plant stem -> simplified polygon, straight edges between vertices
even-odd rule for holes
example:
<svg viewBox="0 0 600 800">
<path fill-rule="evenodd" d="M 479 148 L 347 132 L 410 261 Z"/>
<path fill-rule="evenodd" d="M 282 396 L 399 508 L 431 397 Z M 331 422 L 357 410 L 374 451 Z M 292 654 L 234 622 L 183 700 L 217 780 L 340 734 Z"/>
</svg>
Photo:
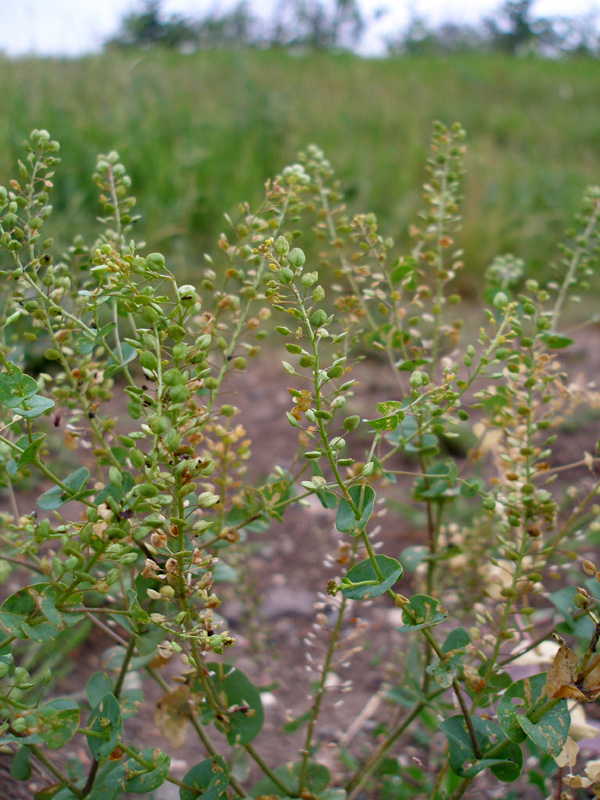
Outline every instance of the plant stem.
<svg viewBox="0 0 600 800">
<path fill-rule="evenodd" d="M 301 797 L 306 788 L 306 782 L 307 772 L 315 726 L 318 718 L 322 702 L 326 692 L 326 683 L 337 642 L 341 632 L 347 603 L 346 598 L 342 597 L 335 625 L 330 637 L 312 710 L 308 723 L 302 754 L 302 763 L 300 771 L 298 792 Z"/>
</svg>

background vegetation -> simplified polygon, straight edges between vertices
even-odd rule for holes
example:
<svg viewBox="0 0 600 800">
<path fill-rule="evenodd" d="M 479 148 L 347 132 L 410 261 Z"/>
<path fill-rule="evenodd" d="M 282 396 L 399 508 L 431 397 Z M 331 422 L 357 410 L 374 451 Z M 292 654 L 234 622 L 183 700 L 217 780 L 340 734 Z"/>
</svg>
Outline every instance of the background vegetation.
<svg viewBox="0 0 600 800">
<path fill-rule="evenodd" d="M 467 164 L 465 219 L 460 240 L 467 252 L 467 274 L 474 281 L 495 254 L 515 250 L 535 273 L 544 270 L 584 187 L 599 180 L 600 107 L 597 102 L 598 63 L 592 59 L 515 59 L 507 55 L 467 53 L 441 59 L 427 56 L 365 60 L 349 53 L 203 50 L 188 55 L 160 48 L 146 51 L 123 50 L 76 60 L 26 59 L 0 61 L 0 174 L 5 179 L 19 153 L 24 134 L 34 127 L 45 127 L 62 142 L 63 167 L 57 177 L 57 247 L 68 246 L 67 230 L 80 229 L 85 235 L 90 217 L 99 211 L 89 176 L 97 153 L 117 148 L 131 173 L 142 217 L 142 234 L 151 249 L 165 250 L 179 274 L 194 275 L 206 249 L 213 249 L 224 211 L 235 209 L 240 197 L 256 204 L 263 184 L 310 142 L 318 143 L 334 163 L 353 207 L 376 211 L 383 231 L 401 243 L 408 238 L 408 222 L 419 204 L 425 144 L 432 119 L 464 121 L 471 143 Z"/>
</svg>

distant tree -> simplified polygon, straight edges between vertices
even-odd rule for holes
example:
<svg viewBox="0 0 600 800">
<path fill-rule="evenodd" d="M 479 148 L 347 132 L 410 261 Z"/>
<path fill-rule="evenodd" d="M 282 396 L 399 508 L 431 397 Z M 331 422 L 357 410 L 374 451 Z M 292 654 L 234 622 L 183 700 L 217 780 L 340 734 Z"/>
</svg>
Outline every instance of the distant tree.
<svg viewBox="0 0 600 800">
<path fill-rule="evenodd" d="M 445 23 L 436 28 L 430 27 L 425 19 L 415 16 L 410 21 L 406 29 L 397 36 L 386 38 L 386 45 L 389 55 L 405 54 L 410 55 L 445 55 L 453 53 L 487 49 L 487 42 L 480 30 L 472 26 L 452 23 Z"/>
<path fill-rule="evenodd" d="M 271 43 L 286 46 L 302 46 L 318 50 L 351 49 L 357 45 L 365 29 L 366 24 L 357 0 L 280 0 L 275 10 L 274 21 L 270 36 Z"/>
<path fill-rule="evenodd" d="M 218 47 L 222 48 L 229 47 L 250 47 L 259 45 L 264 43 L 264 34 L 255 16 L 251 14 L 247 0 L 241 0 L 231 11 L 220 14 L 215 10 L 196 23 L 196 30 L 199 47 L 203 48 Z"/>
<path fill-rule="evenodd" d="M 487 31 L 487 35 L 493 48 L 516 55 L 532 51 L 539 53 L 543 53 L 545 49 L 551 49 L 556 46 L 556 34 L 551 20 L 534 16 L 533 11 L 534 0 L 507 0 L 496 13 L 494 17 L 485 19 L 484 26 Z"/>
<path fill-rule="evenodd" d="M 162 0 L 144 0 L 139 11 L 133 11 L 122 20 L 120 32 L 106 44 L 110 46 L 149 48 L 157 46 L 180 49 L 195 47 L 197 43 L 197 34 L 193 22 L 178 14 L 173 14 L 168 17 L 162 14 Z"/>
</svg>

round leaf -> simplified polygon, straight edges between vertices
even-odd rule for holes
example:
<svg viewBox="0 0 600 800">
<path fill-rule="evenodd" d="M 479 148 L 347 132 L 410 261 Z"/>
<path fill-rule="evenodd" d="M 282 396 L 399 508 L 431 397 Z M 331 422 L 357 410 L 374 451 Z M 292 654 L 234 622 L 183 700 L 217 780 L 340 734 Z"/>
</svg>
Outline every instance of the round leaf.
<svg viewBox="0 0 600 800">
<path fill-rule="evenodd" d="M 183 779 L 183 783 L 194 788 L 193 793 L 184 788 L 180 788 L 180 800 L 195 800 L 200 797 L 204 800 L 217 800 L 228 795 L 226 790 L 229 784 L 229 776 L 226 762 L 221 756 L 217 756 L 213 759 L 207 759 L 197 764 L 188 771 Z"/>
<path fill-rule="evenodd" d="M 213 662 L 205 665 L 213 687 L 213 691 L 223 708 L 228 710 L 217 724 L 225 732 L 229 744 L 247 744 L 255 738 L 262 728 L 264 721 L 264 712 L 259 691 L 245 674 L 230 664 Z M 194 681 L 190 688 L 193 694 L 199 693 L 203 694 L 200 681 Z"/>
<path fill-rule="evenodd" d="M 357 564 L 349 570 L 344 578 L 357 585 L 341 589 L 347 599 L 369 599 L 380 596 L 399 580 L 403 572 L 403 567 L 397 560 L 383 555 L 376 555 L 375 559 L 383 577 L 382 581 L 378 576 L 371 560 L 367 559 Z"/>
<path fill-rule="evenodd" d="M 366 485 L 356 484 L 348 490 L 353 503 L 357 506 L 360 512 L 360 518 L 357 519 L 352 508 L 346 498 L 341 497 L 336 518 L 336 527 L 339 532 L 349 532 L 353 535 L 357 535 L 364 529 L 373 510 L 375 499 L 375 493 L 371 486 Z"/>
<path fill-rule="evenodd" d="M 497 715 L 499 723 L 507 737 L 518 744 L 528 737 L 544 751 L 553 757 L 559 754 L 566 740 L 570 725 L 570 716 L 566 699 L 561 700 L 544 714 L 538 722 L 532 722 L 530 717 L 544 707 L 548 702 L 546 683 L 547 679 L 546 672 L 517 681 L 506 690 L 498 706 Z"/>
<path fill-rule="evenodd" d="M 501 729 L 489 720 L 478 717 L 472 717 L 473 726 L 478 743 L 484 758 L 476 759 L 472 741 L 463 716 L 457 715 L 441 722 L 440 727 L 448 740 L 449 748 L 449 762 L 452 769 L 460 778 L 471 778 L 488 767 L 502 782 L 511 782 L 517 779 L 521 773 L 523 762 L 523 755 L 520 747 L 509 740 L 502 737 Z M 493 755 L 487 755 L 492 750 Z"/>
<path fill-rule="evenodd" d="M 442 622 L 447 617 L 447 613 L 444 607 L 435 598 L 421 594 L 417 594 L 412 597 L 407 605 L 403 609 L 403 616 L 404 624 L 396 629 L 400 632 L 405 632 L 419 630 L 424 628 L 434 626 Z"/>
</svg>

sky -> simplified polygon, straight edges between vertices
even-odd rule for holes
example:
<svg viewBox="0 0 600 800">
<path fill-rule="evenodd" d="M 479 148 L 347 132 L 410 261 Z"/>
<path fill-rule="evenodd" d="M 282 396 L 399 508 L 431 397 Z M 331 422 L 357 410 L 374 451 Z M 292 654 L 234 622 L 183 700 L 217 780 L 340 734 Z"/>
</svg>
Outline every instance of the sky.
<svg viewBox="0 0 600 800">
<path fill-rule="evenodd" d="M 0 0 L 0 51 L 10 56 L 29 54 L 74 56 L 100 50 L 103 42 L 118 30 L 120 20 L 130 11 L 140 7 L 136 0 Z M 449 21 L 460 23 L 475 22 L 498 7 L 503 0 L 359 0 L 365 19 L 372 19 L 379 8 L 387 11 L 379 20 L 370 25 L 362 47 L 363 53 L 375 55 L 383 50 L 383 35 L 392 36 L 403 28 L 412 16 L 423 17 L 433 24 Z M 220 12 L 235 6 L 239 0 L 164 0 L 164 10 L 168 13 L 178 12 L 188 16 L 199 17 L 216 9 Z M 538 0 L 534 6 L 536 14 L 544 16 L 583 14 L 599 8 L 600 0 L 570 0 L 566 9 L 564 0 Z M 249 0 L 254 12 L 267 18 L 278 0 Z"/>
</svg>

